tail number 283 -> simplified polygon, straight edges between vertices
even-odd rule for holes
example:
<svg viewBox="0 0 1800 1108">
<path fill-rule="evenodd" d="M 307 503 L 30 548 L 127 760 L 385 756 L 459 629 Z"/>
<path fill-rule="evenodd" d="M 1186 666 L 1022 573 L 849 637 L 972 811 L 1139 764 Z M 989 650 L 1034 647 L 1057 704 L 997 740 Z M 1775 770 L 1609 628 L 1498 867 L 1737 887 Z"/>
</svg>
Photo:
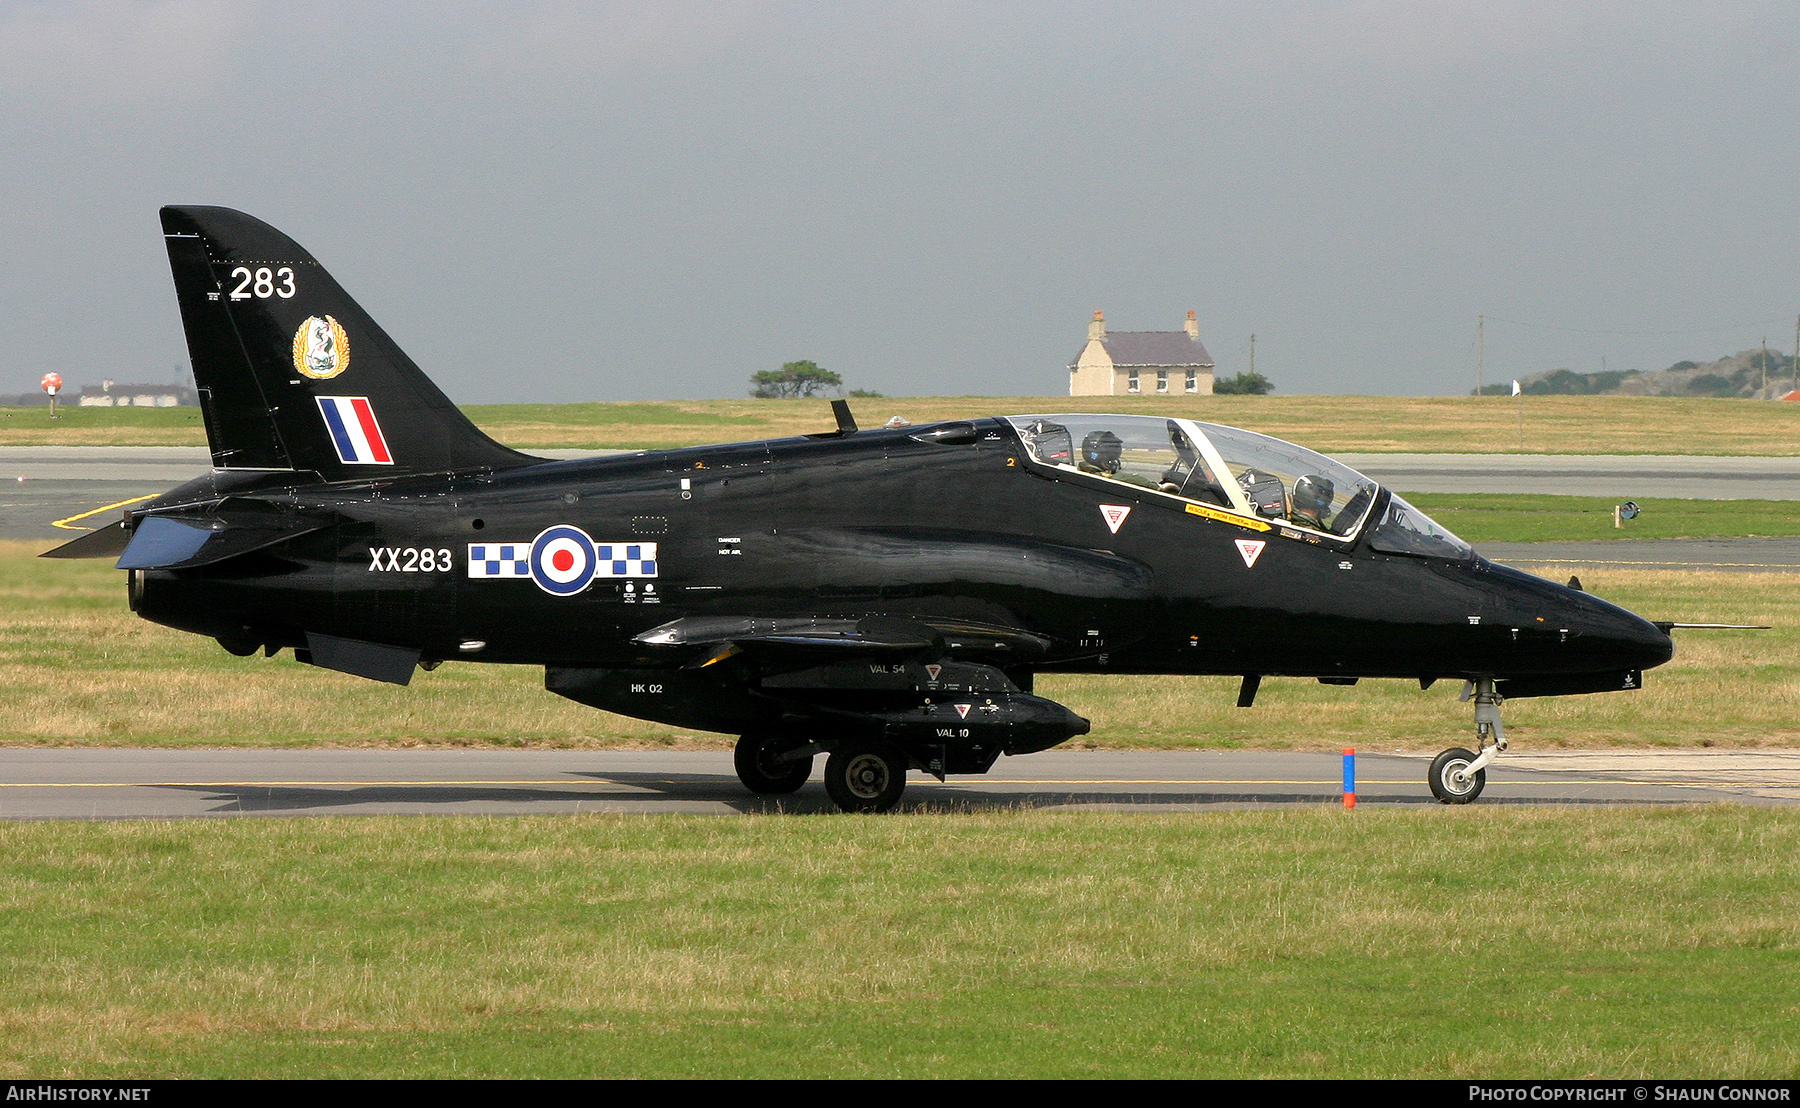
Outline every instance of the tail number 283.
<svg viewBox="0 0 1800 1108">
<path fill-rule="evenodd" d="M 297 291 L 294 272 L 291 267 L 282 267 L 273 271 L 265 266 L 253 270 L 240 265 L 231 271 L 231 277 L 239 281 L 228 296 L 234 301 L 252 298 L 264 299 L 275 296 L 285 299 L 293 297 Z"/>
</svg>

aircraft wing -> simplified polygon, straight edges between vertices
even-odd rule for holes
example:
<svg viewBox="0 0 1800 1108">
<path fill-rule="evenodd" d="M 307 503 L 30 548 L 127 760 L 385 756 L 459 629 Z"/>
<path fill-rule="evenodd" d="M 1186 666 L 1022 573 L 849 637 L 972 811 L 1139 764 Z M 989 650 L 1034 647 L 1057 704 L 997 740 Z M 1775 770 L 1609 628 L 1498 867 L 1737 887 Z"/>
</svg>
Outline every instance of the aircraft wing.
<svg viewBox="0 0 1800 1108">
<path fill-rule="evenodd" d="M 86 532 L 74 539 L 43 553 L 40 557 L 70 559 L 116 557 L 123 553 L 131 540 L 131 534 L 122 520 Z"/>
<path fill-rule="evenodd" d="M 713 647 L 698 664 L 706 665 L 742 651 L 792 655 L 798 661 L 822 657 L 907 656 L 929 651 L 956 654 L 1011 655 L 1020 658 L 1033 658 L 1046 653 L 1052 642 L 1046 637 L 1017 628 L 950 620 L 932 620 L 877 616 L 858 619 L 819 617 L 773 618 L 693 615 L 664 624 L 636 636 L 635 641 L 653 647 Z"/>
</svg>

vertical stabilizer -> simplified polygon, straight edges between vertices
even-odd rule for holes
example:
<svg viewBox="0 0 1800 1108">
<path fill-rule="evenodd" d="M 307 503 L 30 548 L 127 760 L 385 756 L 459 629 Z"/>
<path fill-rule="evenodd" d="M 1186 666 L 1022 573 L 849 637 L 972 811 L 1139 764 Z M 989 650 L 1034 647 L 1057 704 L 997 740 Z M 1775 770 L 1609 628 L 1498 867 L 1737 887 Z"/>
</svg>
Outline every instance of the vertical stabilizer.
<svg viewBox="0 0 1800 1108">
<path fill-rule="evenodd" d="M 216 207 L 164 207 L 161 219 L 214 462 L 220 468 L 312 470 L 331 481 L 476 468 L 509 468 L 538 460 L 497 444 L 476 428 L 304 249 L 281 232 L 239 211 Z"/>
</svg>

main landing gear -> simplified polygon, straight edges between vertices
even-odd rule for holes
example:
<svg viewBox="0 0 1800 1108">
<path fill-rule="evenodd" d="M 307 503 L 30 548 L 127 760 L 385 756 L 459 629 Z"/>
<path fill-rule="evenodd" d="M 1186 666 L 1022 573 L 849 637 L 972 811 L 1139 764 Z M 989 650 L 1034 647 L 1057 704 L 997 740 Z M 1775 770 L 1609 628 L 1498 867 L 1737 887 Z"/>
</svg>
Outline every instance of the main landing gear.
<svg viewBox="0 0 1800 1108">
<path fill-rule="evenodd" d="M 828 756 L 823 780 L 829 797 L 845 812 L 886 812 L 895 806 L 904 790 L 910 762 L 906 754 L 891 744 L 871 739 L 848 739 L 837 743 Z M 794 793 L 809 779 L 816 754 L 822 749 L 816 744 L 800 744 L 771 735 L 747 734 L 740 738 L 734 752 L 734 765 L 743 784 L 754 793 L 765 795 Z"/>
<path fill-rule="evenodd" d="M 793 793 L 803 786 L 810 776 L 815 754 L 808 746 L 783 741 L 771 735 L 746 734 L 737 742 L 734 753 L 734 764 L 741 781 L 751 792 L 764 795 Z"/>
<path fill-rule="evenodd" d="M 1485 767 L 1507 748 L 1500 710 L 1502 699 L 1495 690 L 1493 678 L 1480 678 L 1466 684 L 1460 700 L 1474 700 L 1478 754 L 1462 748 L 1451 748 L 1440 753 L 1431 764 L 1428 781 L 1432 793 L 1441 802 L 1447 804 L 1465 804 L 1474 801 L 1486 785 Z"/>
</svg>

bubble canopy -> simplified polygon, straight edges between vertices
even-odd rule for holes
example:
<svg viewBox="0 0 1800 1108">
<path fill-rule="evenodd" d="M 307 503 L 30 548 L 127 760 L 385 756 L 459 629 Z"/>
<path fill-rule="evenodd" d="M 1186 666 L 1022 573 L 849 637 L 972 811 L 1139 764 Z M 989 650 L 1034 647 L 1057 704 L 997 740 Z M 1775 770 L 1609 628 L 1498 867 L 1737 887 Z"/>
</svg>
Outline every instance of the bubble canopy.
<svg viewBox="0 0 1800 1108">
<path fill-rule="evenodd" d="M 1186 419 L 1147 416 L 1067 413 L 1008 417 L 1033 461 L 1304 530 L 1341 541 L 1353 541 L 1365 527 L 1380 488 L 1377 483 L 1334 459 L 1291 443 L 1238 428 Z M 1463 560 L 1474 556 L 1467 544 L 1395 496 L 1371 532 L 1371 545 L 1386 552 Z"/>
</svg>

